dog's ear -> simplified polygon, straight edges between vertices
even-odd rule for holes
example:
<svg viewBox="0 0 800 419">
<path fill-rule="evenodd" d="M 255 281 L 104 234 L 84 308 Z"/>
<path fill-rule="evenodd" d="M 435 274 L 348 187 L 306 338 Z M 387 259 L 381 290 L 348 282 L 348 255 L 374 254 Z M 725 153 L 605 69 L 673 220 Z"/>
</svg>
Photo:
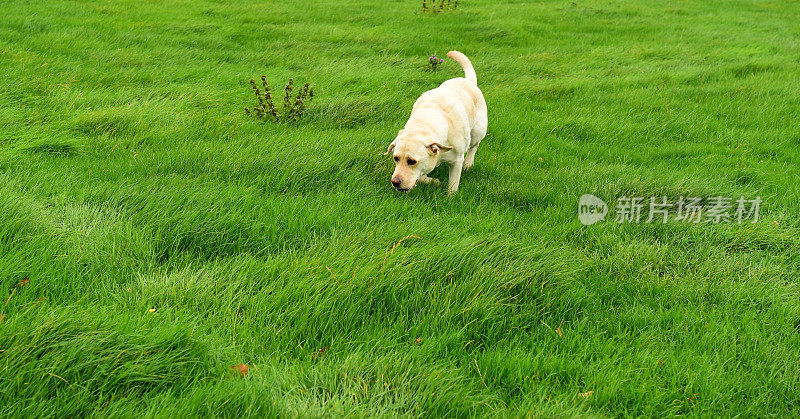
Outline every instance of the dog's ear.
<svg viewBox="0 0 800 419">
<path fill-rule="evenodd" d="M 387 150 L 383 155 L 385 156 L 390 154 L 394 149 L 395 148 L 396 140 L 394 140 L 389 146 Z"/>
<path fill-rule="evenodd" d="M 389 145 L 389 146 L 386 153 L 383 154 L 384 156 L 390 154 L 393 150 L 395 147 L 395 143 L 396 145 L 397 138 Z M 397 137 L 398 137 L 404 132 L 404 129 L 402 129 L 398 131 L 398 133 Z"/>
<path fill-rule="evenodd" d="M 446 152 L 452 149 L 452 147 L 445 146 L 441 144 L 437 143 L 434 142 L 427 147 L 430 153 L 435 154 L 436 154 L 441 150 Z"/>
</svg>

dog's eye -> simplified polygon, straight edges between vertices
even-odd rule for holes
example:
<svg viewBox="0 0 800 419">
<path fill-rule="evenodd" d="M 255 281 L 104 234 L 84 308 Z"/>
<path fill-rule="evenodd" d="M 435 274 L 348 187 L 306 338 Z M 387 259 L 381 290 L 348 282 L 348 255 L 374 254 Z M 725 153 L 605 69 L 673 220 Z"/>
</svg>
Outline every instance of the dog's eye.
<svg viewBox="0 0 800 419">
<path fill-rule="evenodd" d="M 398 162 L 399 161 L 399 157 L 395 156 L 394 159 L 395 162 Z"/>
<path fill-rule="evenodd" d="M 416 164 L 417 162 L 416 160 L 409 158 L 408 160 L 407 158 L 407 163 L 412 166 Z"/>
</svg>

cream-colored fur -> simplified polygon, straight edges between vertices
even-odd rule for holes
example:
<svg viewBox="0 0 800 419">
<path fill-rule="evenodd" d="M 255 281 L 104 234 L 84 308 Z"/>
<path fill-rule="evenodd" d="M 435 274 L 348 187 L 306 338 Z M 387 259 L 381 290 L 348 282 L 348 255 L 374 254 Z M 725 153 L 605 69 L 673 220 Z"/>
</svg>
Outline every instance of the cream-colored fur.
<svg viewBox="0 0 800 419">
<path fill-rule="evenodd" d="M 453 195 L 458 189 L 462 170 L 469 169 L 473 164 L 478 145 L 485 136 L 488 124 L 487 109 L 483 95 L 477 84 L 475 72 L 469 59 L 463 54 L 457 51 L 450 51 L 447 56 L 459 63 L 465 72 L 465 78 L 455 78 L 445 81 L 437 88 L 423 93 L 414 104 L 408 121 L 391 144 L 386 154 L 392 153 L 397 166 L 392 177 L 392 183 L 395 188 L 402 191 L 409 191 L 418 183 L 439 182 L 426 176 L 443 161 L 450 166 L 448 192 Z"/>
</svg>

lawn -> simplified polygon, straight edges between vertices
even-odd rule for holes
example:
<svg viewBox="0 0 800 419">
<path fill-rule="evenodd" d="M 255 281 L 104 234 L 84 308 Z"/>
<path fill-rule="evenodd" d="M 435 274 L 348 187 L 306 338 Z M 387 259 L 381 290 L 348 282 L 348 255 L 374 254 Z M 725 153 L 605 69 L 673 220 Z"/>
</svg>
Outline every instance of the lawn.
<svg viewBox="0 0 800 419">
<path fill-rule="evenodd" d="M 0 18 L 0 415 L 16 417 L 65 416 L 487 416 L 795 416 L 800 414 L 800 168 L 800 24 L 798 1 L 460 1 L 456 11 L 422 14 L 421 1 L 131 1 L 8 0 Z M 472 60 L 489 107 L 489 132 L 455 196 L 448 197 L 445 186 L 423 185 L 406 194 L 391 189 L 392 160 L 384 154 L 420 93 L 464 72 L 450 59 L 437 72 L 424 71 L 429 55 L 460 49 Z M 615 222 L 615 201 L 622 196 L 762 198 L 757 223 Z M 298 124 L 273 124 L 244 114 L 254 99 L 248 80 L 263 75 L 279 94 L 288 79 L 314 86 L 315 98 Z M 610 204 L 607 220 L 587 227 L 578 220 L 578 198 L 593 193 Z"/>
</svg>

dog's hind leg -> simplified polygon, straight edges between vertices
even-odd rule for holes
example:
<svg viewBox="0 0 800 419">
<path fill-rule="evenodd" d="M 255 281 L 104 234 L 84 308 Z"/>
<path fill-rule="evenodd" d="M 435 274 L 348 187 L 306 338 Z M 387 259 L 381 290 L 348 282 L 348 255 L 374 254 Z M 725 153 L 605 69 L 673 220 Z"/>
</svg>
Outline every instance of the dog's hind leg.
<svg viewBox="0 0 800 419">
<path fill-rule="evenodd" d="M 474 158 L 477 151 L 477 146 L 476 146 L 469 149 L 466 154 L 463 165 L 464 170 L 469 170 L 474 164 Z"/>
<path fill-rule="evenodd" d="M 466 170 L 471 168 L 474 164 L 474 159 L 478 146 L 486 134 L 488 126 L 488 118 L 486 106 L 481 95 L 481 99 L 477 107 L 475 124 L 470 131 L 470 145 L 465 157 L 464 164 L 464 169 Z"/>
<path fill-rule="evenodd" d="M 448 194 L 451 195 L 455 194 L 457 191 L 459 186 L 462 169 L 463 168 L 464 158 L 460 157 L 450 166 L 449 177 L 449 181 Z"/>
<path fill-rule="evenodd" d="M 485 137 L 487 128 L 486 118 L 481 121 L 479 120 L 475 127 L 474 126 L 470 132 L 470 147 L 467 152 L 465 157 L 464 164 L 464 169 L 467 170 L 471 168 L 474 164 L 474 158 L 481 140 Z"/>
</svg>

